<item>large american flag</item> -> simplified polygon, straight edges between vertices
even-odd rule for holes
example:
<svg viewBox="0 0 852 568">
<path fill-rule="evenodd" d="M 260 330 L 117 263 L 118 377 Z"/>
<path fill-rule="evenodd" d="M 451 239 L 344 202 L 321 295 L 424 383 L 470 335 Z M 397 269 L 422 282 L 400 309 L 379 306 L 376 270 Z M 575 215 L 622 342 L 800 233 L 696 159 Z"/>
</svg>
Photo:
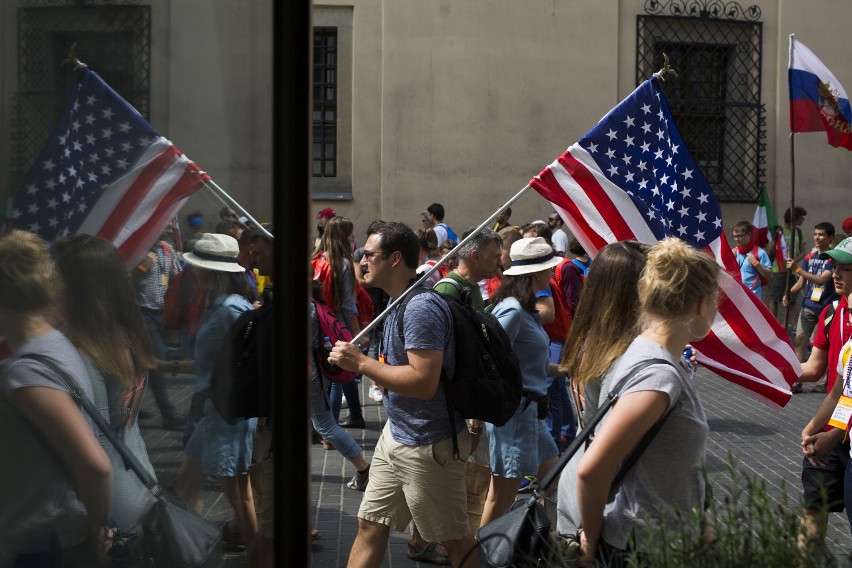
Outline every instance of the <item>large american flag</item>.
<svg viewBox="0 0 852 568">
<path fill-rule="evenodd" d="M 137 262 L 156 241 L 166 225 L 192 193 L 199 189 L 209 177 L 156 130 L 128 103 L 91 70 L 83 68 L 59 123 L 36 161 L 24 177 L 15 195 L 7 220 L 8 227 L 31 231 L 50 241 L 59 236 L 77 233 L 97 235 L 113 242 L 129 265 Z"/>
<path fill-rule="evenodd" d="M 759 299 L 741 284 L 737 265 L 724 234 L 720 207 L 711 189 L 684 145 L 656 79 L 645 82 L 603 118 L 597 125 L 531 181 L 531 186 L 554 205 L 587 252 L 593 256 L 606 244 L 623 240 L 653 243 L 667 236 L 675 236 L 712 254 L 724 270 L 720 282 L 719 311 L 709 336 L 695 344 L 701 364 L 774 405 L 784 406 L 791 397 L 790 386 L 802 371 L 785 331 Z"/>
</svg>

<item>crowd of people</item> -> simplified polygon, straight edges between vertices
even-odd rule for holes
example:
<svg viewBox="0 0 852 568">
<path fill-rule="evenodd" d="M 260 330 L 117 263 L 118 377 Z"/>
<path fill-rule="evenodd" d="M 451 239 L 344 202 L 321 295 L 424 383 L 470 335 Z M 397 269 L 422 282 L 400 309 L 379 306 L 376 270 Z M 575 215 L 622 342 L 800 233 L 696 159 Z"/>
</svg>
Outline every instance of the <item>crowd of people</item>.
<svg viewBox="0 0 852 568">
<path fill-rule="evenodd" d="M 693 382 L 696 361 L 690 345 L 708 334 L 716 313 L 719 267 L 711 257 L 671 237 L 651 246 L 631 241 L 608 244 L 592 260 L 577 239 L 568 236 L 559 213 L 518 226 L 510 224 L 511 209 L 500 212 L 493 227 L 454 232 L 440 203 L 425 209 L 417 231 L 400 222 L 374 220 L 359 247 L 353 221 L 326 207 L 316 215 L 318 235 L 309 254 L 312 277 L 310 411 L 316 441 L 340 453 L 353 467 L 346 488 L 363 493 L 349 566 L 379 566 L 386 552 L 390 531 L 411 528 L 407 554 L 414 560 L 459 566 L 478 565 L 466 480 L 468 455 L 488 468 L 491 481 L 482 499 L 480 527 L 507 513 L 519 493 L 535 487 L 613 389 L 622 399 L 595 431 L 594 442 L 574 457 L 551 490 L 557 501 L 558 532 L 579 539 L 581 563 L 617 565 L 643 544 L 645 516 L 659 515 L 675 525 L 678 513 L 705 507 L 706 485 L 701 473 L 709 427 Z M 86 235 L 66 236 L 49 245 L 28 232 L 15 231 L 0 238 L 0 332 L 14 351 L 0 371 L 0 452 L 20 457 L 7 470 L 0 515 L 8 529 L 0 538 L 0 566 L 102 564 L 116 534 L 133 534 L 154 499 L 74 401 L 52 365 L 70 377 L 155 477 L 139 427 L 141 401 L 149 388 L 165 429 L 181 431 L 184 448 L 175 491 L 190 509 L 203 514 L 202 490 L 205 479 L 216 478 L 230 507 L 231 519 L 221 528 L 225 546 L 247 552 L 248 566 L 273 566 L 272 454 L 267 415 L 227 421 L 208 398 L 216 358 L 237 318 L 274 301 L 273 240 L 224 207 L 214 233 L 203 232 L 203 215 L 188 214 L 185 225 L 195 231 L 183 243 L 169 225 L 148 253 L 129 269 L 112 243 Z M 825 384 L 826 399 L 802 432 L 802 478 L 806 507 L 802 520 L 802 551 L 824 539 L 828 511 L 850 511 L 849 441 L 831 418 L 842 397 L 852 397 L 852 320 L 847 309 L 852 287 L 852 218 L 842 224 L 847 238 L 838 241 L 832 223 L 816 223 L 810 247 L 800 228 L 807 212 L 798 207 L 761 247 L 750 222 L 732 226 L 733 250 L 743 281 L 788 328 L 803 369 L 793 393 L 804 383 Z M 442 376 L 452 377 L 457 356 L 452 315 L 444 297 L 453 297 L 495 317 L 518 355 L 524 391 L 514 416 L 499 426 L 449 412 Z M 388 417 L 371 455 L 346 430 L 366 427 L 358 386 L 366 380 L 370 399 L 382 404 Z M 318 302 L 359 340 L 322 348 Z M 194 374 L 197 394 L 183 412 L 168 398 L 168 372 Z M 356 378 L 346 382 L 328 381 L 317 353 Z M 415 283 L 434 292 L 417 294 L 385 315 L 385 308 Z M 367 335 L 360 332 L 382 313 Z"/>
</svg>

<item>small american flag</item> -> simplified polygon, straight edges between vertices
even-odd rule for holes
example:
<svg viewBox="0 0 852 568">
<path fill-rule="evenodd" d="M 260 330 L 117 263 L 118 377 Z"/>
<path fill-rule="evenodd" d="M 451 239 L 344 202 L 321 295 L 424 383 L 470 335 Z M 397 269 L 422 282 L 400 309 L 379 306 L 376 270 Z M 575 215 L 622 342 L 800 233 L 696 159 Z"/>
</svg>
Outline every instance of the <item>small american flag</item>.
<svg viewBox="0 0 852 568">
<path fill-rule="evenodd" d="M 33 232 L 50 242 L 59 236 L 77 233 L 97 235 L 113 242 L 128 264 L 133 264 L 153 245 L 166 225 L 192 193 L 210 178 L 148 123 L 134 108 L 107 85 L 95 72 L 83 68 L 64 113 L 46 145 L 17 190 L 7 220 L 7 226 Z"/>
<path fill-rule="evenodd" d="M 656 79 L 645 82 L 603 118 L 597 125 L 531 181 L 531 186 L 552 203 L 587 252 L 593 256 L 606 244 L 623 240 L 652 243 L 669 236 L 678 237 L 696 247 L 710 252 L 725 270 L 720 281 L 719 313 L 709 335 L 695 344 L 701 363 L 718 374 L 775 405 L 784 406 L 791 397 L 790 386 L 802 371 L 785 331 L 759 299 L 741 284 L 737 265 L 725 238 L 720 207 L 711 189 L 684 145 Z"/>
</svg>

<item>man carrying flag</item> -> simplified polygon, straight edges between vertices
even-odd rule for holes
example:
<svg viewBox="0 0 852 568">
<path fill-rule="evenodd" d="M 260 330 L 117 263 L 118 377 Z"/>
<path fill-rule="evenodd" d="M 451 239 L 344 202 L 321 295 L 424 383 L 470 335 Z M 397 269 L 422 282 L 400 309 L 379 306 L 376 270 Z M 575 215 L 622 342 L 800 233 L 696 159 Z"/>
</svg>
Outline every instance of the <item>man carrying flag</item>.
<svg viewBox="0 0 852 568">
<path fill-rule="evenodd" d="M 795 206 L 795 220 L 793 221 L 790 208 L 785 211 L 783 227 L 775 225 L 773 238 L 767 246 L 767 251 L 773 259 L 773 274 L 770 283 L 770 296 L 769 309 L 787 328 L 790 324 L 795 325 L 796 306 L 799 292 L 791 293 L 790 289 L 797 280 L 796 276 L 792 274 L 788 276 L 786 268 L 788 258 L 797 263 L 805 256 L 806 246 L 803 233 L 800 227 L 804 222 L 807 212 L 803 207 Z M 778 312 L 780 304 L 787 293 L 789 305 L 788 311 L 793 314 L 794 318 L 789 318 L 785 315 L 782 320 Z M 794 225 L 796 230 L 795 245 L 795 254 L 791 254 L 793 247 L 792 238 Z"/>
<path fill-rule="evenodd" d="M 593 255 L 607 243 L 631 239 L 651 244 L 667 236 L 679 237 L 697 248 L 707 250 L 725 270 L 720 279 L 719 313 L 709 335 L 697 344 L 700 362 L 721 376 L 777 405 L 783 406 L 792 397 L 788 386 L 796 380 L 801 368 L 785 332 L 759 299 L 742 286 L 733 255 L 722 230 L 721 210 L 711 189 L 686 149 L 655 78 L 645 82 L 610 112 L 590 131 L 532 180 L 530 185 L 551 202 L 587 252 Z"/>
</svg>

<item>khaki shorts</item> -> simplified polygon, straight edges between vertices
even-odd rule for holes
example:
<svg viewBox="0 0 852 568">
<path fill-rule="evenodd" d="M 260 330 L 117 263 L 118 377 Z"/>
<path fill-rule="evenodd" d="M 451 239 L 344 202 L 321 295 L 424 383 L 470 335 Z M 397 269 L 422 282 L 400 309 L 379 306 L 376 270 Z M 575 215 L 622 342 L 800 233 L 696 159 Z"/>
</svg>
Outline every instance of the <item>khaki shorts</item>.
<svg viewBox="0 0 852 568">
<path fill-rule="evenodd" d="M 371 462 L 369 482 L 358 514 L 359 518 L 388 526 L 402 533 L 413 519 L 422 537 L 429 542 L 442 542 L 461 539 L 470 532 L 467 514 L 466 471 L 466 461 L 452 459 L 452 438 L 420 446 L 407 446 L 393 441 L 388 421 L 379 439 Z M 457 434 L 460 455 L 465 457 L 470 454 L 470 436 L 465 428 Z"/>
</svg>

